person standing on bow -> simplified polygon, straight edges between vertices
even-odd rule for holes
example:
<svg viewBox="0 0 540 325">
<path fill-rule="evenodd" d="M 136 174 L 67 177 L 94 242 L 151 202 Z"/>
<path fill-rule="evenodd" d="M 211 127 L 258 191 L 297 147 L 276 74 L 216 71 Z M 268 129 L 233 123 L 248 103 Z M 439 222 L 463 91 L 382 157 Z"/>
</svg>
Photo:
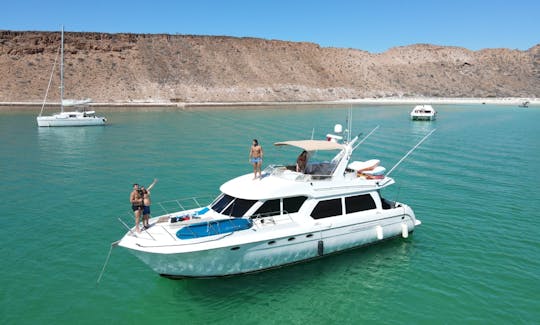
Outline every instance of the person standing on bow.
<svg viewBox="0 0 540 325">
<path fill-rule="evenodd" d="M 259 144 L 257 139 L 253 139 L 253 141 L 249 154 L 249 162 L 253 164 L 254 170 L 254 176 L 253 180 L 257 178 L 257 172 L 259 175 L 260 178 L 261 176 L 261 168 L 263 157 L 263 150 L 261 146 Z"/>
<path fill-rule="evenodd" d="M 140 224 L 140 219 L 143 208 L 143 195 L 142 191 L 139 187 L 139 184 L 135 183 L 134 185 L 133 183 L 133 189 L 131 193 L 130 194 L 130 200 L 133 212 L 135 216 L 135 229 L 137 233 L 140 233 L 139 222 Z"/>
<path fill-rule="evenodd" d="M 143 208 L 142 212 L 143 216 L 142 220 L 143 224 L 143 228 L 145 229 L 149 228 L 150 208 L 151 202 L 150 195 L 150 191 L 158 181 L 159 180 L 155 179 L 154 180 L 147 188 L 143 187 L 141 187 L 143 199 Z"/>
</svg>

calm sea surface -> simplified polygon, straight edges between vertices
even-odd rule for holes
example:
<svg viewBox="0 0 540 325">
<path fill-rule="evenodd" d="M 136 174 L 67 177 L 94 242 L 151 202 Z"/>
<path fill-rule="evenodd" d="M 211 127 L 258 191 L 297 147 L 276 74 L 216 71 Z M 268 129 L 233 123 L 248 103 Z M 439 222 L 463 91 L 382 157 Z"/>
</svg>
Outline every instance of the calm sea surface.
<svg viewBox="0 0 540 325">
<path fill-rule="evenodd" d="M 378 158 L 388 170 L 431 129 L 438 130 L 391 174 L 397 183 L 382 194 L 411 205 L 422 224 L 408 239 L 399 239 L 290 267 L 247 276 L 205 280 L 172 280 L 161 278 L 123 248 L 114 248 L 101 283 L 96 283 L 112 242 L 121 238 L 125 231 L 118 218 L 131 224 L 128 199 L 132 183 L 150 184 L 154 178 L 160 179 L 152 194 L 154 203 L 180 198 L 218 194 L 221 182 L 252 170 L 247 160 L 251 139 L 258 138 L 265 151 L 264 165 L 294 160 L 297 153 L 275 148 L 273 142 L 309 138 L 324 138 L 336 122 L 345 124 L 347 108 L 326 107 L 306 108 L 233 109 L 117 112 L 104 110 L 111 124 L 105 127 L 67 128 L 37 128 L 34 112 L 0 112 L 0 196 L 3 208 L 0 226 L 0 324 L 325 324 L 340 323 L 351 324 L 539 324 L 540 311 L 540 109 L 482 105 L 474 106 L 438 106 L 439 120 L 435 122 L 410 122 L 408 116 L 411 106 L 353 106 L 353 132 L 366 134 L 377 125 L 381 127 L 354 152 L 353 160 Z M 159 214 L 158 204 L 153 204 L 153 215 Z"/>
</svg>

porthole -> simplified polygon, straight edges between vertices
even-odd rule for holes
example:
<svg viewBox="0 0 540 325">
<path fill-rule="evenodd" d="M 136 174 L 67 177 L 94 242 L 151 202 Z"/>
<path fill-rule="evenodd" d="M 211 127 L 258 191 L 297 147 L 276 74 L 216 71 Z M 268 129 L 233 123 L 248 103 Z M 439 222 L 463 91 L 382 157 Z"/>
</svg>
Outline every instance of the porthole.
<svg viewBox="0 0 540 325">
<path fill-rule="evenodd" d="M 313 237 L 313 234 L 310 234 L 306 235 L 306 238 L 310 238 Z"/>
<path fill-rule="evenodd" d="M 232 247 L 231 250 L 237 250 L 241 248 L 238 246 L 234 247 Z"/>
<path fill-rule="evenodd" d="M 272 245 L 276 243 L 273 239 L 272 241 L 270 241 L 269 240 L 268 245 Z"/>
<path fill-rule="evenodd" d="M 292 237 L 288 238 L 288 241 L 292 241 L 295 240 L 295 237 Z"/>
</svg>

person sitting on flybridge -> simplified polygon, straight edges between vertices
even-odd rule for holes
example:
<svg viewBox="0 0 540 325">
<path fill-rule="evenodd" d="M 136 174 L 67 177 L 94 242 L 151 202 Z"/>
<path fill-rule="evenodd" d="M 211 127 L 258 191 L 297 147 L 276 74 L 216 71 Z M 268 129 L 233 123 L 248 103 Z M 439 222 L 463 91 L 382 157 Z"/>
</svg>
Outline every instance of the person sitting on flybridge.
<svg viewBox="0 0 540 325">
<path fill-rule="evenodd" d="M 296 163 L 296 172 L 304 173 L 306 168 L 308 155 L 307 153 L 308 152 L 304 150 L 298 157 Z"/>
</svg>

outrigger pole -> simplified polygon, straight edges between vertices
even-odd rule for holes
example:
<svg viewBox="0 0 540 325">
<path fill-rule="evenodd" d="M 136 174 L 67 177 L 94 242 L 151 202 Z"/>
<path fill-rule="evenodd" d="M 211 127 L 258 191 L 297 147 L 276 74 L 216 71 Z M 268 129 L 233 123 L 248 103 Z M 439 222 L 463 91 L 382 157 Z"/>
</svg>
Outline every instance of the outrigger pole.
<svg viewBox="0 0 540 325">
<path fill-rule="evenodd" d="M 407 158 L 409 154 L 410 154 L 427 139 L 436 129 L 434 129 L 429 133 L 418 143 L 405 155 L 394 165 L 386 175 L 387 176 L 389 176 L 392 172 L 403 160 Z"/>
<path fill-rule="evenodd" d="M 356 145 L 353 149 L 354 150 L 361 144 L 373 133 L 379 128 L 379 125 L 378 125 L 359 142 Z"/>
</svg>

